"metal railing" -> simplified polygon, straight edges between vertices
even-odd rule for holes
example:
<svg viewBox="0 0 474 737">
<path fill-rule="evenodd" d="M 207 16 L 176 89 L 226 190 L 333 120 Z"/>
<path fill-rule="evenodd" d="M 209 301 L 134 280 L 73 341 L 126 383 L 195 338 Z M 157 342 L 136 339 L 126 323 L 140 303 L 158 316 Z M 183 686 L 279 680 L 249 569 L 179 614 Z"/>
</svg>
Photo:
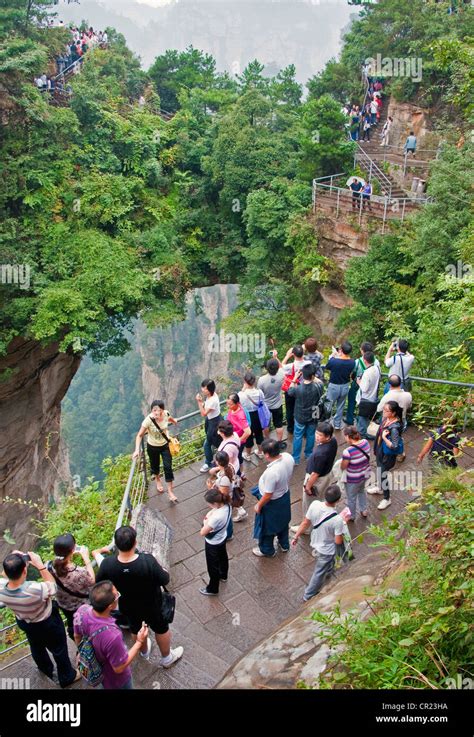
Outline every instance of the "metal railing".
<svg viewBox="0 0 474 737">
<path fill-rule="evenodd" d="M 362 166 L 367 172 L 369 176 L 369 183 L 374 179 L 378 182 L 382 190 L 387 197 L 391 198 L 392 188 L 393 184 L 391 180 L 364 151 L 357 141 L 357 145 L 359 152 L 354 154 L 354 169 L 357 163 L 361 164 Z"/>
</svg>

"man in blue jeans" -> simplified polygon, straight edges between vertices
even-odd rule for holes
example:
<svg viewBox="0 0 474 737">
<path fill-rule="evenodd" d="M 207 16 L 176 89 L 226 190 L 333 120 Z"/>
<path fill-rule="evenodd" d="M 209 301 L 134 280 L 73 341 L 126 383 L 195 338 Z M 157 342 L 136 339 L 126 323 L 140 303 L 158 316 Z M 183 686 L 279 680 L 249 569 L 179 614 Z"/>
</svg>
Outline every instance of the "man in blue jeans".
<svg viewBox="0 0 474 737">
<path fill-rule="evenodd" d="M 351 376 L 355 368 L 355 360 L 351 358 L 352 344 L 348 341 L 343 341 L 339 348 L 333 348 L 333 351 L 326 365 L 325 369 L 330 371 L 330 377 L 326 395 L 328 400 L 335 404 L 335 411 L 333 419 L 333 425 L 335 430 L 342 430 L 343 412 L 345 403 L 350 387 Z"/>
<path fill-rule="evenodd" d="M 301 455 L 303 438 L 306 438 L 305 453 L 305 458 L 308 459 L 311 455 L 313 451 L 315 440 L 317 407 L 322 394 L 322 382 L 314 377 L 314 367 L 311 363 L 304 366 L 301 372 L 296 373 L 293 381 L 288 390 L 288 394 L 295 399 L 295 411 L 294 415 L 295 419 L 293 443 L 293 450 L 292 454 L 296 465 L 299 464 Z M 303 378 L 303 383 L 298 385 L 298 380 L 301 373 Z"/>
</svg>

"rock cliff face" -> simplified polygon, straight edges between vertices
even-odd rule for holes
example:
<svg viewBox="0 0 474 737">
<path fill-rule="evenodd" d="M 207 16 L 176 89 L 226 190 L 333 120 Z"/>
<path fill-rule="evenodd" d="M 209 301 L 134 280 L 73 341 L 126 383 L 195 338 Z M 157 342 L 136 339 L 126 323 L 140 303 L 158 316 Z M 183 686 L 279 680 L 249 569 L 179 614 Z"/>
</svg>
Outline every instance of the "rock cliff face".
<svg viewBox="0 0 474 737">
<path fill-rule="evenodd" d="M 61 443 L 59 434 L 61 402 L 80 363 L 80 358 L 71 354 L 60 353 L 57 343 L 44 347 L 37 342 L 18 338 L 10 344 L 7 355 L 0 361 L 1 380 L 0 385 L 0 489 L 1 499 L 0 522 L 0 536 L 7 530 L 20 549 L 32 548 L 36 540 L 31 522 L 38 514 L 36 508 L 17 502 L 5 501 L 6 497 L 38 504 L 46 503 L 57 495 L 61 486 L 69 483 L 70 476 L 67 454 Z M 12 548 L 3 538 L 0 542 L 0 556 Z"/>
</svg>

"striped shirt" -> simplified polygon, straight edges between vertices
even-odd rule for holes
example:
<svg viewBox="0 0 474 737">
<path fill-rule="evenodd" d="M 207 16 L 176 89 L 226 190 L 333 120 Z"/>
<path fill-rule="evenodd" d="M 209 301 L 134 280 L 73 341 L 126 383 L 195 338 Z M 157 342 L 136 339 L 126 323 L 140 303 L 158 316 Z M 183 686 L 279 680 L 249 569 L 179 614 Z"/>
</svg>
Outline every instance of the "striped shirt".
<svg viewBox="0 0 474 737">
<path fill-rule="evenodd" d="M 343 460 L 349 460 L 349 464 L 346 470 L 346 483 L 356 484 L 361 482 L 368 478 L 370 465 L 370 446 L 368 440 L 364 439 L 356 445 L 351 445 L 343 451 L 342 456 Z M 367 455 L 360 451 L 361 448 Z"/>
<path fill-rule="evenodd" d="M 0 603 L 12 609 L 17 618 L 29 623 L 34 623 L 42 621 L 48 618 L 52 612 L 52 597 L 56 592 L 56 584 L 53 582 L 40 582 L 26 581 L 19 587 L 13 590 L 7 587 L 8 579 L 0 578 Z"/>
</svg>

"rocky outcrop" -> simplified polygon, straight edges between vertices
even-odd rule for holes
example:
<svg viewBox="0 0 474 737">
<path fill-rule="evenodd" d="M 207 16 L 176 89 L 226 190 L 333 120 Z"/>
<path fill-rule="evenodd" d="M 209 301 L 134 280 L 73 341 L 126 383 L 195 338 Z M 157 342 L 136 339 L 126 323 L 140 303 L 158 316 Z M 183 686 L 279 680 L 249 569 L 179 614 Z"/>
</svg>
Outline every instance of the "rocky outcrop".
<svg viewBox="0 0 474 737">
<path fill-rule="evenodd" d="M 1 501 L 0 534 L 14 539 L 16 546 L 24 549 L 33 547 L 36 541 L 32 519 L 38 517 L 38 511 L 34 504 L 44 505 L 57 496 L 62 485 L 68 485 L 70 478 L 67 454 L 61 443 L 59 431 L 60 425 L 61 402 L 80 363 L 80 357 L 69 353 L 61 353 L 57 344 L 43 346 L 36 341 L 17 338 L 10 343 L 7 354 L 0 360 L 0 434 L 1 438 L 0 455 L 0 487 Z M 12 547 L 3 538 L 0 542 L 0 556 Z M 17 500 L 13 503 L 5 498 Z"/>
</svg>

